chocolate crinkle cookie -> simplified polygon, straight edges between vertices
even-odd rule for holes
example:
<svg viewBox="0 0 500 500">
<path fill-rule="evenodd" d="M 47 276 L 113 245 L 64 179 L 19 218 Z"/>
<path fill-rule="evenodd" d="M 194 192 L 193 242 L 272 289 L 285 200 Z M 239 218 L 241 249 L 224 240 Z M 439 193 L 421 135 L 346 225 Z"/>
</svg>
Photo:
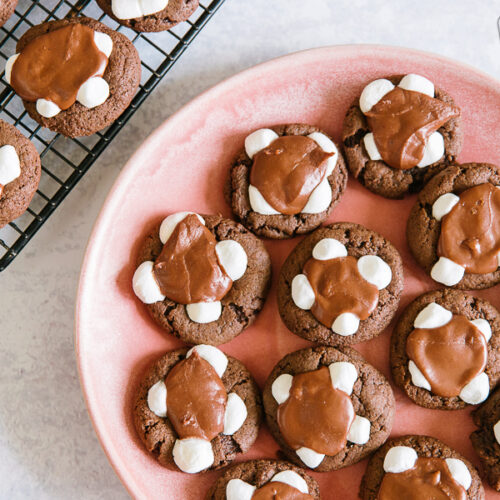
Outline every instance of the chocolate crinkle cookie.
<svg viewBox="0 0 500 500">
<path fill-rule="evenodd" d="M 392 389 L 383 375 L 365 361 L 359 353 L 351 348 L 316 347 L 300 350 L 287 355 L 275 366 L 266 382 L 263 394 L 263 400 L 268 427 L 287 459 L 299 465 L 321 472 L 336 470 L 357 463 L 383 444 L 388 437 L 391 430 L 395 409 L 395 403 Z"/>
<path fill-rule="evenodd" d="M 485 498 L 484 490 L 477 472 L 473 465 L 458 453 L 439 440 L 432 437 L 420 435 L 409 435 L 389 440 L 372 456 L 362 480 L 359 497 L 363 500 L 416 500 L 445 498 L 451 500 L 481 500 Z"/>
<path fill-rule="evenodd" d="M 0 2 L 0 26 L 3 26 L 6 22 L 12 15 L 14 12 L 18 2 L 18 0 L 2 0 L 2 2 Z"/>
<path fill-rule="evenodd" d="M 487 401 L 476 410 L 472 414 L 474 422 L 479 429 L 473 432 L 470 437 L 473 446 L 476 452 L 479 456 L 489 484 L 496 490 L 500 492 L 500 387 L 489 397 Z"/>
<path fill-rule="evenodd" d="M 500 313 L 487 301 L 457 290 L 445 289 L 426 293 L 417 298 L 408 306 L 400 317 L 391 339 L 391 365 L 394 381 L 416 404 L 427 408 L 454 410 L 481 403 L 486 400 L 500 379 Z"/>
<path fill-rule="evenodd" d="M 391 76 L 373 81 L 367 84 L 348 110 L 344 122 L 342 136 L 344 152 L 350 172 L 370 191 L 388 198 L 403 198 L 406 194 L 420 191 L 427 180 L 451 163 L 455 161 L 462 148 L 463 137 L 460 120 L 460 110 L 449 95 L 426 78 L 415 74 Z"/>
<path fill-rule="evenodd" d="M 200 345 L 189 350 L 185 348 L 169 352 L 154 363 L 140 382 L 135 399 L 133 410 L 135 427 L 147 450 L 154 455 L 160 464 L 170 469 L 192 474 L 226 466 L 241 454 L 247 452 L 256 440 L 262 415 L 260 394 L 257 385 L 249 372 L 241 362 L 225 354 L 214 346 Z"/>
<path fill-rule="evenodd" d="M 310 341 L 333 346 L 354 344 L 378 336 L 387 326 L 396 312 L 403 286 L 403 272 L 402 261 L 396 248 L 384 237 L 358 224 L 343 222 L 321 227 L 298 244 L 283 264 L 278 281 L 278 306 L 281 317 L 287 327 L 294 333 Z"/>
<path fill-rule="evenodd" d="M 302 469 L 288 462 L 273 460 L 254 460 L 235 465 L 228 468 L 209 490 L 205 500 L 253 500 L 260 499 L 301 500 L 320 500 L 320 494 L 317 482 Z"/>
<path fill-rule="evenodd" d="M 419 195 L 416 203 L 413 207 L 407 223 L 407 238 L 410 249 L 416 261 L 435 281 L 450 287 L 473 290 L 491 287 L 500 282 L 500 167 L 482 162 L 450 166 L 431 179 Z"/>
<path fill-rule="evenodd" d="M 319 226 L 328 216 L 341 197 L 346 187 L 347 179 L 347 170 L 341 153 L 333 141 L 327 134 L 316 127 L 304 124 L 291 124 L 259 129 L 249 134 L 245 140 L 245 147 L 237 156 L 231 167 L 225 190 L 225 195 L 236 218 L 249 230 L 260 236 L 275 239 L 283 239 L 310 232 Z"/>
</svg>

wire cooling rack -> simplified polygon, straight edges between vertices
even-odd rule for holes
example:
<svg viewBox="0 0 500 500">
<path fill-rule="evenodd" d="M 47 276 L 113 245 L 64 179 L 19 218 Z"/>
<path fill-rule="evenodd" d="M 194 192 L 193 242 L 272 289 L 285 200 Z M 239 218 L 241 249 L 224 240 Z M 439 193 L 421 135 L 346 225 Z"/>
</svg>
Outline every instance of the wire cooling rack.
<svg viewBox="0 0 500 500">
<path fill-rule="evenodd" d="M 139 90 L 128 108 L 111 126 L 89 137 L 69 139 L 42 127 L 29 117 L 21 101 L 6 82 L 2 73 L 0 83 L 0 118 L 14 125 L 33 142 L 42 159 L 42 173 L 39 187 L 27 211 L 23 215 L 0 230 L 0 271 L 4 270 L 21 251 L 100 155 L 111 141 L 178 59 L 225 0 L 201 0 L 199 8 L 189 19 L 170 30 L 157 33 L 139 33 L 120 25 L 100 10 L 95 1 L 89 0 L 68 1 L 64 0 L 19 0 L 15 13 L 0 30 L 0 68 L 4 67 L 6 59 L 15 53 L 16 41 L 32 26 L 48 21 L 73 16 L 86 16 L 96 19 L 128 36 L 137 48 L 142 61 L 142 76 Z"/>
</svg>

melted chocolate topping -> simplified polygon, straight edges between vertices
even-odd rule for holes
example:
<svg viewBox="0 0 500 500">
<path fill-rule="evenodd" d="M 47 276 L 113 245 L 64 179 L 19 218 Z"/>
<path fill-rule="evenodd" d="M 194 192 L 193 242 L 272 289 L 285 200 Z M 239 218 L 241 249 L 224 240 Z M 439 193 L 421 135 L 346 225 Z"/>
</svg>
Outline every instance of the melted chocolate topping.
<svg viewBox="0 0 500 500">
<path fill-rule="evenodd" d="M 311 495 L 303 493 L 299 490 L 285 483 L 274 481 L 276 482 L 270 482 L 255 491 L 252 497 L 252 500 L 312 500 L 313 498 Z"/>
</svg>

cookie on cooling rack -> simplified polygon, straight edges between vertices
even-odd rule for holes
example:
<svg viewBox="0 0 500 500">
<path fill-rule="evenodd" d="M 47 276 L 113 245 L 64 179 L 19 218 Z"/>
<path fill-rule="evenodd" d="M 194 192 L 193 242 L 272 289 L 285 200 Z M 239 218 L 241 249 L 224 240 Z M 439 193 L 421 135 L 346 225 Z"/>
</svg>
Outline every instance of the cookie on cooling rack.
<svg viewBox="0 0 500 500">
<path fill-rule="evenodd" d="M 12 15 L 14 12 L 18 2 L 18 0 L 3 0 L 0 4 L 0 26 L 3 26 L 6 22 Z"/>
</svg>

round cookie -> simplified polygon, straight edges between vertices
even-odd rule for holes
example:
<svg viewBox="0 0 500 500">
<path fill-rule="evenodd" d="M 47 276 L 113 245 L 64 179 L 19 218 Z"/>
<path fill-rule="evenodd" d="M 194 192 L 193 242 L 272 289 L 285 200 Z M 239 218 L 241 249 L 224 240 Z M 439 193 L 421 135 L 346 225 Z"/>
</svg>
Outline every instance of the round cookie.
<svg viewBox="0 0 500 500">
<path fill-rule="evenodd" d="M 344 222 L 329 225 L 318 229 L 299 243 L 286 260 L 281 270 L 278 283 L 278 306 L 281 317 L 287 327 L 294 333 L 310 341 L 333 346 L 354 344 L 377 336 L 385 329 L 395 314 L 403 287 L 403 269 L 401 259 L 398 252 L 390 242 L 380 235 L 358 224 Z M 360 321 L 356 331 L 345 331 L 341 334 L 335 332 L 319 321 L 311 311 L 298 306 L 293 296 L 294 290 L 294 280 L 303 273 L 305 264 L 312 258 L 316 246 L 324 239 L 336 239 L 340 250 L 357 259 L 359 268 L 360 257 L 376 254 L 383 262 L 379 261 L 381 270 L 390 270 L 389 282 L 379 283 L 378 300 L 375 308 L 368 318 Z"/>
<path fill-rule="evenodd" d="M 69 137 L 77 137 L 90 135 L 110 125 L 119 117 L 132 101 L 140 82 L 141 72 L 141 65 L 139 56 L 132 42 L 124 35 L 91 18 L 77 17 L 48 22 L 32 27 L 20 38 L 16 48 L 17 53 L 21 52 L 28 43 L 40 36 L 71 24 L 78 23 L 88 26 L 97 32 L 103 33 L 109 36 L 114 44 L 103 77 L 109 85 L 109 95 L 104 103 L 92 108 L 87 107 L 77 101 L 67 109 L 50 118 L 45 117 L 38 113 L 36 102 L 22 101 L 30 117 L 43 126 Z"/>
<path fill-rule="evenodd" d="M 344 153 L 350 173 L 363 185 L 371 191 L 382 196 L 395 199 L 402 198 L 407 194 L 420 191 L 426 182 L 435 174 L 456 160 L 462 148 L 463 134 L 460 117 L 452 118 L 437 131 L 443 136 L 445 153 L 441 160 L 423 168 L 415 167 L 405 170 L 393 168 L 381 160 L 371 160 L 364 143 L 364 137 L 369 131 L 367 119 L 361 110 L 358 96 L 347 111 L 343 126 L 342 139 Z M 435 98 L 448 104 L 455 105 L 452 97 L 440 88 L 435 87 Z M 404 75 L 389 76 L 385 78 L 397 86 Z"/>
<path fill-rule="evenodd" d="M 186 348 L 169 352 L 157 360 L 149 369 L 139 384 L 134 402 L 133 411 L 134 424 L 141 439 L 149 452 L 153 454 L 160 464 L 172 470 L 180 471 L 179 463 L 185 468 L 184 472 L 192 473 L 225 467 L 241 454 L 247 452 L 256 440 L 262 417 L 260 393 L 256 384 L 250 373 L 241 362 L 211 346 L 197 346 L 190 351 L 195 350 L 202 359 L 207 361 L 214 368 L 228 395 L 236 394 L 246 408 L 246 418 L 241 418 L 228 435 L 226 430 L 229 402 L 226 406 L 225 429 L 209 442 L 213 459 L 203 462 L 202 456 L 207 450 L 195 448 L 182 450 L 178 442 L 189 441 L 189 438 L 180 439 L 169 417 L 169 412 L 164 416 L 169 405 L 174 406 L 174 402 L 169 403 L 167 390 L 161 391 L 155 390 L 162 381 L 164 385 L 170 372 L 181 362 L 194 355 Z M 203 422 L 202 416 L 198 413 L 194 421 Z M 191 416 L 194 410 L 186 405 L 187 411 Z"/>
<path fill-rule="evenodd" d="M 443 459 L 448 462 L 443 467 L 446 472 L 450 472 L 454 480 L 455 485 L 460 484 L 465 490 L 466 498 L 472 500 L 482 500 L 485 496 L 479 475 L 473 465 L 458 453 L 436 438 L 419 435 L 408 435 L 389 440 L 371 457 L 361 483 L 359 497 L 363 500 L 376 500 L 380 498 L 380 488 L 384 479 L 389 475 L 395 476 L 415 466 L 415 460 L 428 458 Z M 440 487 L 435 493 L 435 498 L 449 497 L 445 489 L 445 494 Z M 430 467 L 429 475 L 435 470 L 439 478 L 443 475 L 434 467 Z M 411 483 L 412 489 L 409 491 L 415 491 L 417 478 Z M 422 497 L 417 495 L 413 498 L 434 498 L 429 495 Z M 421 481 L 420 486 L 426 483 L 428 487 L 433 483 Z M 394 498 L 411 498 L 408 496 L 400 496 Z M 389 500 L 390 496 L 383 496 L 384 500 Z"/>
<path fill-rule="evenodd" d="M 323 472 L 335 470 L 357 463 L 383 444 L 390 434 L 395 410 L 395 402 L 392 390 L 388 382 L 380 372 L 364 361 L 363 357 L 354 349 L 347 347 L 337 349 L 329 347 L 315 347 L 300 350 L 287 355 L 273 369 L 266 382 L 263 393 L 263 401 L 268 427 L 287 459 L 299 465 L 312 468 L 316 471 Z M 350 400 L 354 414 L 347 436 L 347 443 L 334 455 L 319 454 L 305 446 L 293 449 L 284 438 L 279 421 L 278 411 L 287 411 L 284 406 L 302 391 L 293 384 L 307 372 L 317 375 L 326 366 L 330 373 L 327 390 L 317 393 L 310 385 L 307 389 L 316 403 L 322 405 L 326 398 L 333 396 L 343 404 L 348 403 L 348 411 L 351 412 Z M 307 408 L 302 414 L 307 420 L 307 428 L 316 430 L 324 426 L 324 422 L 312 421 L 317 414 L 326 414 L 320 407 L 314 409 Z M 337 417 L 331 412 L 327 412 L 329 421 Z M 287 421 L 286 413 L 283 413 L 283 421 Z M 323 428 L 320 436 L 326 435 Z M 337 430 L 346 430 L 337 426 Z M 335 403 L 334 408 L 341 407 Z M 301 432 L 305 426 L 300 426 Z M 330 390 L 336 394 L 330 394 Z M 326 436 L 331 438 L 333 434 Z"/>
<path fill-rule="evenodd" d="M 21 215 L 28 207 L 38 187 L 41 174 L 41 163 L 39 155 L 33 143 L 12 125 L 0 119 L 0 184 L 5 177 L 8 181 L 0 191 L 0 228 Z M 14 154 L 12 150 L 5 155 L 1 152 L 4 146 L 12 146 L 15 150 Z M 11 176 L 11 168 L 18 171 Z M 11 165 L 12 155 L 16 167 Z M 12 181 L 13 175 L 18 175 Z"/>
<path fill-rule="evenodd" d="M 121 24 L 140 32 L 157 32 L 167 30 L 188 19 L 196 10 L 199 4 L 199 0 L 169 0 L 165 8 L 155 13 L 136 18 L 122 19 L 118 18 L 114 13 L 112 7 L 113 0 L 97 0 L 98 4 L 104 12 L 116 21 Z"/>
<path fill-rule="evenodd" d="M 216 481 L 207 494 L 206 500 L 251 500 L 253 494 L 256 488 L 260 488 L 270 483 L 284 481 L 289 481 L 295 485 L 300 487 L 303 494 L 310 495 L 306 498 L 313 500 L 320 500 L 319 486 L 313 478 L 306 474 L 304 470 L 290 463 L 284 461 L 270 460 L 253 460 L 232 466 L 226 470 L 220 478 Z M 247 485 L 239 483 L 239 481 L 244 481 Z M 232 480 L 234 482 L 229 485 Z"/>
<path fill-rule="evenodd" d="M 213 215 L 202 215 L 205 225 L 218 242 L 232 240 L 240 245 L 246 253 L 248 263 L 244 273 L 239 279 L 234 280 L 229 291 L 221 300 L 221 311 L 218 319 L 203 323 L 193 321 L 189 315 L 185 305 L 166 298 L 147 304 L 148 311 L 156 323 L 167 332 L 172 334 L 189 344 L 206 344 L 217 345 L 228 342 L 253 323 L 258 313 L 262 309 L 269 289 L 271 276 L 271 263 L 269 255 L 262 242 L 242 226 L 234 221 Z M 157 226 L 147 237 L 138 254 L 137 265 L 156 260 L 162 252 L 163 245 L 159 235 L 161 226 Z"/>
<path fill-rule="evenodd" d="M 3 26 L 6 22 L 12 15 L 14 12 L 18 2 L 17 0 L 3 0 L 0 5 L 0 26 Z"/>
<path fill-rule="evenodd" d="M 479 428 L 470 435 L 471 442 L 476 452 L 479 456 L 489 484 L 497 491 L 500 491 L 500 390 L 498 388 L 489 398 L 488 400 L 472 413 L 474 422 Z"/>
<path fill-rule="evenodd" d="M 404 310 L 391 336 L 391 365 L 394 381 L 415 403 L 426 408 L 454 410 L 462 409 L 472 404 L 477 404 L 484 400 L 500 379 L 500 317 L 498 312 L 489 302 L 457 290 L 445 289 L 428 292 L 418 297 Z M 485 340 L 480 339 L 482 332 L 478 332 L 473 335 L 469 332 L 464 338 L 469 340 L 464 344 L 471 347 L 478 346 L 478 339 L 486 345 L 487 357 L 485 368 L 478 374 L 473 370 L 477 362 L 470 359 L 471 351 L 465 352 L 457 339 L 457 351 L 449 352 L 451 366 L 458 370 L 446 380 L 446 365 L 434 366 L 431 361 L 428 370 L 436 375 L 434 382 L 440 395 L 430 390 L 430 380 L 422 380 L 423 374 L 407 354 L 407 344 L 408 338 L 416 328 L 427 328 L 426 333 L 435 338 L 439 329 L 434 326 L 448 324 L 452 318 L 463 315 L 467 320 L 476 322 L 476 326 L 485 330 Z M 459 386 L 466 375 L 468 380 L 474 378 L 461 390 L 460 395 L 445 396 L 454 392 L 449 389 Z M 437 345 L 438 353 L 433 355 L 435 359 L 445 359 L 447 352 Z M 426 337 L 420 337 L 416 342 L 424 342 Z M 425 357 L 429 360 L 429 347 Z M 460 329 L 465 327 L 458 323 Z M 419 359 L 423 359 L 420 353 Z M 479 355 L 476 350 L 475 356 Z"/>
<path fill-rule="evenodd" d="M 232 164 L 225 190 L 225 196 L 232 209 L 234 215 L 245 227 L 259 236 L 275 239 L 285 239 L 310 232 L 316 228 L 326 219 L 340 199 L 346 187 L 348 175 L 344 160 L 339 148 L 335 146 L 337 150 L 337 163 L 332 173 L 327 177 L 332 193 L 332 201 L 327 209 L 319 213 L 299 213 L 295 215 L 278 214 L 274 215 L 264 215 L 253 210 L 249 199 L 250 173 L 253 163 L 244 147 Z M 331 140 L 325 133 L 316 127 L 304 124 L 291 124 L 271 127 L 269 128 L 280 137 L 287 136 L 307 136 L 314 133 L 321 133 Z"/>
<path fill-rule="evenodd" d="M 417 201 L 411 211 L 407 225 L 407 241 L 413 255 L 418 264 L 427 272 L 437 278 L 434 267 L 439 260 L 438 253 L 438 243 L 440 238 L 442 224 L 441 220 L 436 219 L 436 215 L 446 217 L 443 213 L 443 207 L 439 207 L 440 201 L 447 198 L 440 198 L 445 195 L 455 198 L 465 191 L 476 186 L 488 183 L 496 186 L 500 185 L 500 168 L 492 164 L 482 163 L 470 163 L 450 166 L 431 179 L 419 195 Z M 452 266 L 453 270 L 445 280 L 441 275 L 441 283 L 461 289 L 467 289 L 471 290 L 487 288 L 500 283 L 500 268 L 492 272 L 484 274 L 464 273 L 461 280 L 459 273 L 455 278 L 456 266 Z"/>
</svg>

